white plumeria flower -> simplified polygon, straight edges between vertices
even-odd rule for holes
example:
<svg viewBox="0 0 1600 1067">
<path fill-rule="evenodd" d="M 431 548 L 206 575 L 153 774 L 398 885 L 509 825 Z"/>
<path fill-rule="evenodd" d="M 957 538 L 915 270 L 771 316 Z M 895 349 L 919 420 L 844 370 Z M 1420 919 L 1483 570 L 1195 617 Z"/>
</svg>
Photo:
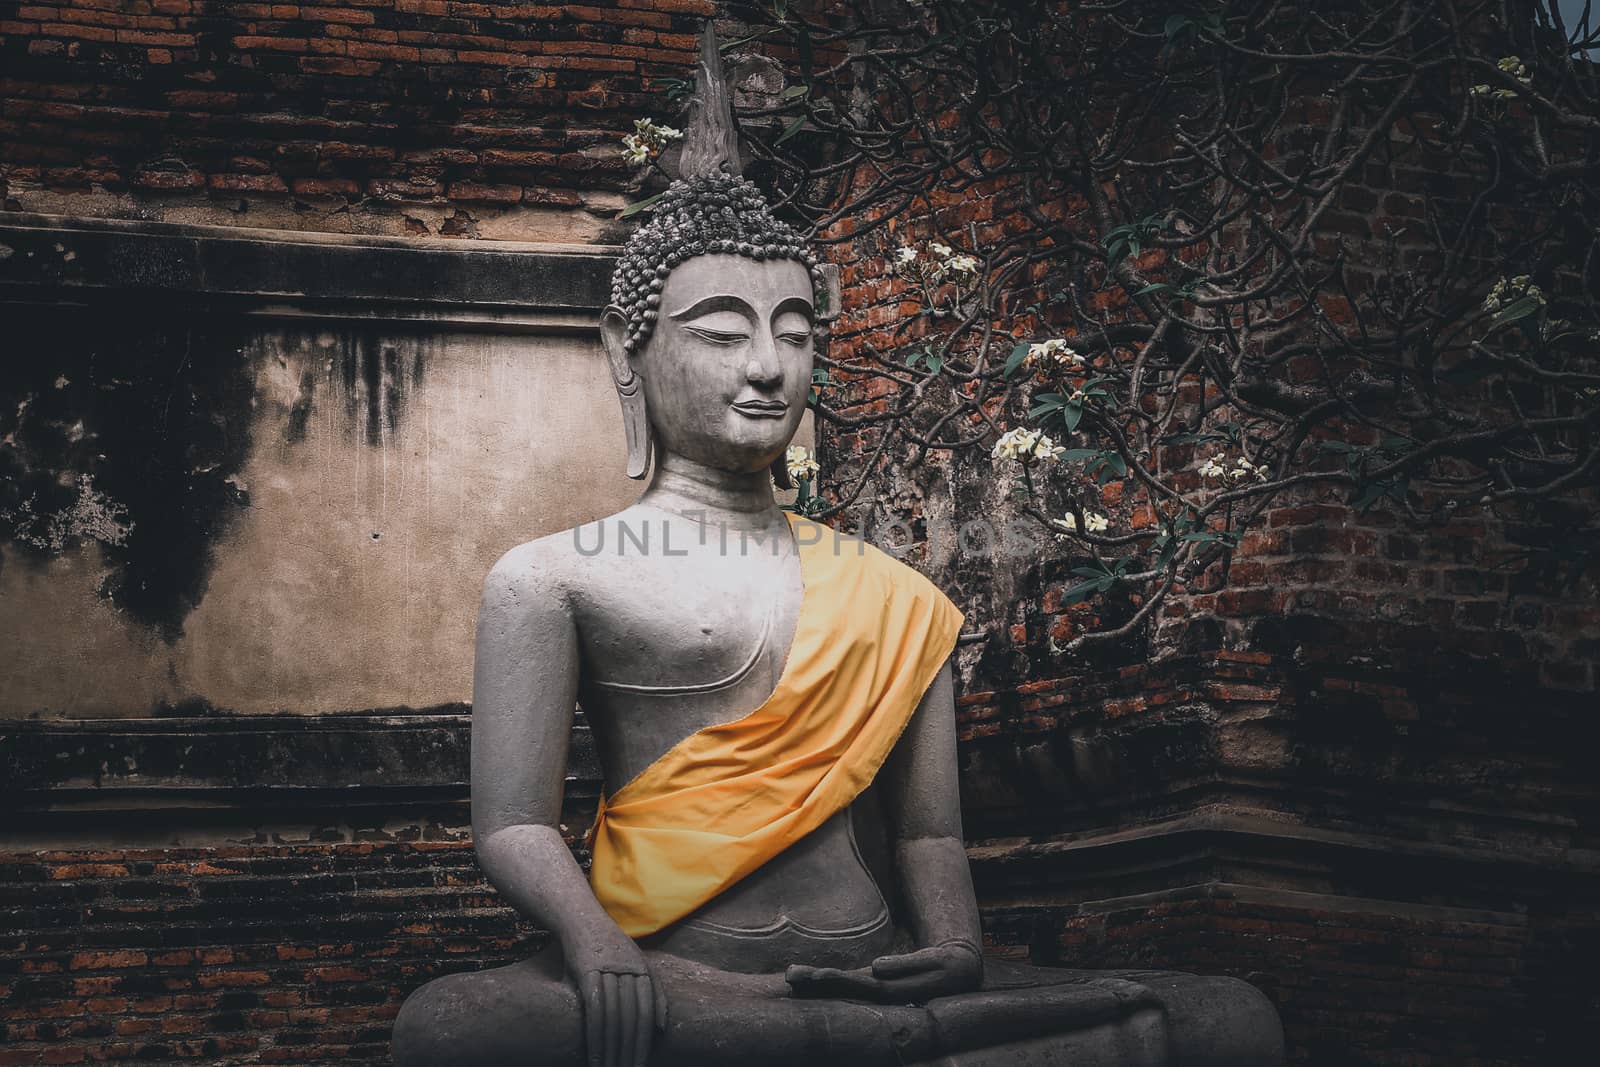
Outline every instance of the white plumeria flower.
<svg viewBox="0 0 1600 1067">
<path fill-rule="evenodd" d="M 1511 55 L 1503 57 L 1496 64 L 1499 70 L 1509 74 L 1525 85 L 1531 84 L 1531 78 L 1526 65 L 1518 56 Z"/>
<path fill-rule="evenodd" d="M 642 118 L 635 121 L 634 127 L 636 135 L 646 142 L 668 142 L 681 139 L 683 135 L 682 131 L 669 126 L 658 125 L 648 118 Z"/>
<path fill-rule="evenodd" d="M 951 246 L 936 241 L 929 244 L 929 249 L 932 254 L 940 258 L 949 258 L 952 254 L 954 250 Z"/>
<path fill-rule="evenodd" d="M 919 253 L 917 249 L 908 245 L 899 249 L 896 254 L 897 263 L 902 266 L 907 265 L 917 260 Z"/>
<path fill-rule="evenodd" d="M 1064 447 L 1058 446 L 1042 431 L 1020 428 L 1015 428 L 1004 433 L 992 449 L 992 457 L 1001 459 L 1051 461 L 1066 451 Z"/>
<path fill-rule="evenodd" d="M 1199 468 L 1199 472 L 1203 477 L 1220 478 L 1228 482 L 1240 482 L 1250 478 L 1265 482 L 1269 477 L 1269 470 L 1264 464 L 1258 465 L 1241 456 L 1235 460 L 1231 471 L 1221 461 L 1224 457 L 1220 453 L 1208 458 Z"/>
<path fill-rule="evenodd" d="M 1235 469 L 1231 472 L 1231 476 L 1239 480 L 1243 480 L 1252 477 L 1259 481 L 1265 481 L 1268 477 L 1267 468 L 1263 465 L 1256 465 L 1241 457 L 1237 462 Z"/>
<path fill-rule="evenodd" d="M 1109 519 L 1104 515 L 1092 512 L 1084 512 L 1084 531 L 1090 533 L 1098 533 L 1106 531 L 1109 527 Z M 1076 532 L 1077 528 L 1076 518 L 1073 514 L 1069 513 L 1062 517 L 1061 522 L 1070 530 Z"/>
<path fill-rule="evenodd" d="M 650 149 L 631 135 L 623 138 L 624 150 L 624 159 L 631 165 L 642 165 L 650 159 Z"/>
<path fill-rule="evenodd" d="M 1541 289 L 1533 283 L 1529 275 L 1520 275 L 1513 277 L 1499 279 L 1484 300 L 1483 307 L 1486 311 L 1494 312 L 1522 297 L 1532 297 L 1538 305 L 1543 306 L 1547 303 Z"/>
<path fill-rule="evenodd" d="M 1084 364 L 1084 358 L 1069 346 L 1065 339 L 1057 338 L 1031 344 L 1023 362 L 1024 366 L 1032 368 L 1042 363 L 1049 362 L 1068 368 L 1081 368 Z"/>
<path fill-rule="evenodd" d="M 657 125 L 647 117 L 634 121 L 634 132 L 623 137 L 624 159 L 633 166 L 643 164 L 660 152 L 670 142 L 682 139 L 683 132 L 672 127 Z"/>
<path fill-rule="evenodd" d="M 975 275 L 978 271 L 978 261 L 976 257 L 969 254 L 959 254 L 946 257 L 944 264 L 944 269 L 952 274 Z"/>
<path fill-rule="evenodd" d="M 785 452 L 785 463 L 787 472 L 792 480 L 798 481 L 814 479 L 820 470 L 820 466 L 812 457 L 809 451 L 804 446 L 792 445 Z"/>
</svg>

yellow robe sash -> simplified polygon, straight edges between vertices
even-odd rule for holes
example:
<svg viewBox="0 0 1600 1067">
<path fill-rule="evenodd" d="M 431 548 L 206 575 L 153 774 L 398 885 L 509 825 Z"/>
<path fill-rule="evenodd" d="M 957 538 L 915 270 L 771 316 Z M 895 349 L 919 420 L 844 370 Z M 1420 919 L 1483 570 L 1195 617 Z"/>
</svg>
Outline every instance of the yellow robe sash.
<svg viewBox="0 0 1600 1067">
<path fill-rule="evenodd" d="M 953 603 L 923 576 L 879 550 L 792 515 L 804 590 L 794 638 L 775 690 L 757 709 L 732 722 L 702 729 L 686 737 L 601 804 L 591 836 L 591 885 L 599 902 L 629 936 L 643 937 L 683 918 L 811 832 L 854 800 L 869 785 L 954 646 L 963 617 Z"/>
</svg>

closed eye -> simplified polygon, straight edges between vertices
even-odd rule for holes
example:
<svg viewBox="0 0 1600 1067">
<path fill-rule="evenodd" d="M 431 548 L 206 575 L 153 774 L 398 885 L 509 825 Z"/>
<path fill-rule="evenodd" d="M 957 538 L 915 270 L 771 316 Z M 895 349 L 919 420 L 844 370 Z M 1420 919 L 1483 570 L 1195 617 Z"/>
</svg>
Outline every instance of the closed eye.
<svg viewBox="0 0 1600 1067">
<path fill-rule="evenodd" d="M 792 332 L 786 332 L 779 335 L 780 339 L 792 345 L 803 345 L 807 343 L 812 339 L 812 335 L 810 331 L 796 331 Z"/>
<path fill-rule="evenodd" d="M 696 326 L 684 326 L 685 330 L 713 344 L 724 345 L 730 345 L 740 343 L 748 340 L 750 335 L 739 332 L 732 332 L 718 331 Z"/>
</svg>

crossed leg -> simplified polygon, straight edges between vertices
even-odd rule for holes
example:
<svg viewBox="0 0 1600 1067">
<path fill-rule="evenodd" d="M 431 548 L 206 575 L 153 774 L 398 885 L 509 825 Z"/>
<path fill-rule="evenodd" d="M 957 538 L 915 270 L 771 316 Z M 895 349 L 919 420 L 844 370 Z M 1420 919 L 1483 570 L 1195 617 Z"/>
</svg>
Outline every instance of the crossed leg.
<svg viewBox="0 0 1600 1067">
<path fill-rule="evenodd" d="M 800 1067 L 821 1062 L 851 1067 L 927 1063 L 954 1067 L 1091 1062 L 1146 1067 L 1177 1061 L 1191 1067 L 1275 1067 L 1283 1062 L 1282 1032 L 1274 1008 L 1259 991 L 1239 980 L 1150 971 L 1075 971 L 998 963 L 987 966 L 984 990 L 931 1002 L 927 1007 L 792 998 L 781 974 L 740 975 L 653 951 L 646 956 L 668 995 L 668 1020 L 651 1053 L 651 1067 L 731 1067 L 759 1060 L 764 1067 Z M 515 965 L 436 979 L 410 996 L 395 1023 L 393 1046 L 395 1067 L 585 1067 L 581 1002 L 563 973 L 559 952 L 551 948 Z"/>
</svg>

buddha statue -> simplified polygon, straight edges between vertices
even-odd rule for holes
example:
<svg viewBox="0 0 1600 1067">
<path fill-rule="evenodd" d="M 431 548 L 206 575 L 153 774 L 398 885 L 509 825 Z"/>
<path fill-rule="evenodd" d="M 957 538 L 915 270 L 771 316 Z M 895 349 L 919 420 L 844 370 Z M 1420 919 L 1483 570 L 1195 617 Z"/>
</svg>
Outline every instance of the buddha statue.
<svg viewBox="0 0 1600 1067">
<path fill-rule="evenodd" d="M 717 47 L 707 27 L 679 176 L 626 245 L 600 331 L 622 403 L 630 476 L 650 479 L 637 503 L 612 517 L 512 548 L 489 573 L 476 636 L 471 763 L 472 819 L 480 864 L 504 899 L 553 934 L 547 948 L 520 963 L 435 979 L 408 997 L 393 1027 L 396 1067 L 624 1067 L 733 1064 L 1162 1065 L 1251 1067 L 1282 1062 L 1282 1033 L 1271 1003 L 1243 981 L 1160 972 L 1092 972 L 1020 966 L 982 958 L 979 915 L 961 836 L 951 660 L 962 615 L 932 583 L 883 552 L 778 508 L 772 483 L 806 405 L 818 328 L 836 305 L 813 256 L 737 171 L 737 144 Z M 596 741 L 604 784 L 587 878 L 559 829 L 570 728 L 580 701 Z"/>
</svg>

